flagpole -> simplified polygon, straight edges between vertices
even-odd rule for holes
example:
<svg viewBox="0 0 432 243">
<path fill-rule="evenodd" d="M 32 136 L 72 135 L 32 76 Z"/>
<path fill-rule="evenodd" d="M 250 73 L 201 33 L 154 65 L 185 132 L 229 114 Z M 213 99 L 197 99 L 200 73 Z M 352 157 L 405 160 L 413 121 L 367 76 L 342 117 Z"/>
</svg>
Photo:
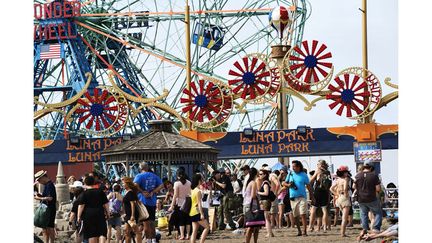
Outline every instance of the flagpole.
<svg viewBox="0 0 432 243">
<path fill-rule="evenodd" d="M 189 7 L 188 0 L 186 0 L 185 20 L 186 36 L 186 73 L 187 89 L 190 94 L 191 90 L 191 65 L 190 46 L 190 20 Z M 187 121 L 187 129 L 191 131 L 191 125 L 189 121 Z M 191 111 L 188 111 L 188 117 L 190 117 Z M 189 98 L 191 98 L 190 95 Z"/>
</svg>

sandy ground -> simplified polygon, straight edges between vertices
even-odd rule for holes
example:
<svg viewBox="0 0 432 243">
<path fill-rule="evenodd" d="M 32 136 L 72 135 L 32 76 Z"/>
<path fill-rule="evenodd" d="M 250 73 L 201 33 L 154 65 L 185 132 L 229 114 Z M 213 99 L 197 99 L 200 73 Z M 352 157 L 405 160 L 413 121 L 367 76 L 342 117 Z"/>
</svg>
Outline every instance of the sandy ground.
<svg viewBox="0 0 432 243">
<path fill-rule="evenodd" d="M 275 229 L 274 232 L 275 237 L 271 238 L 265 238 L 266 233 L 265 229 L 262 228 L 259 235 L 258 242 L 317 242 L 340 243 L 357 242 L 356 238 L 361 230 L 361 228 L 358 224 L 356 227 L 348 228 L 347 233 L 348 237 L 340 237 L 340 227 L 338 226 L 330 231 L 325 232 L 309 232 L 307 236 L 297 236 L 297 230 L 292 228 L 288 229 Z M 213 243 L 219 242 L 236 243 L 242 243 L 246 241 L 244 235 L 238 235 L 231 232 L 233 231 L 217 231 L 212 234 L 208 235 L 206 242 Z M 165 238 L 160 241 L 162 243 L 185 242 L 189 241 L 183 241 L 168 239 Z"/>
<path fill-rule="evenodd" d="M 351 228 L 347 228 L 347 233 L 348 237 L 340 237 L 340 225 L 330 231 L 325 232 L 308 232 L 308 236 L 296 236 L 297 230 L 292 228 L 288 229 L 274 229 L 274 233 L 275 237 L 271 238 L 265 238 L 266 233 L 265 229 L 261 229 L 259 235 L 258 242 L 275 242 L 306 243 L 316 242 L 329 243 L 344 243 L 357 242 L 356 239 L 361 229 L 361 228 L 358 224 Z M 226 230 L 224 231 L 217 231 L 209 235 L 208 236 L 206 242 L 211 243 L 221 242 L 232 243 L 241 243 L 245 242 L 244 235 L 235 234 L 230 231 Z M 165 236 L 167 232 L 162 230 L 162 236 L 161 243 L 187 243 L 191 241 L 182 241 L 173 239 Z M 63 237 L 58 237 L 55 242 L 68 243 L 73 241 L 71 238 Z M 376 243 L 381 242 L 378 240 L 369 242 Z"/>
</svg>

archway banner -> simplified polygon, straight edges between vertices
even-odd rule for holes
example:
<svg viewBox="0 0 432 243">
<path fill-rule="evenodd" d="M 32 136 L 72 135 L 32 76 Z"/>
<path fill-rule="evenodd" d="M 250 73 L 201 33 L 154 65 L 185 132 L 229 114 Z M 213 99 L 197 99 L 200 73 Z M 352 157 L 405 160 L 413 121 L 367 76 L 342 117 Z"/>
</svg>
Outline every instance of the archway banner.
<svg viewBox="0 0 432 243">
<path fill-rule="evenodd" d="M 252 135 L 247 135 L 243 132 L 229 132 L 222 138 L 216 141 L 207 141 L 205 143 L 220 150 L 220 154 L 218 155 L 218 159 L 233 159 L 282 157 L 287 156 L 291 157 L 308 156 L 345 155 L 355 154 L 353 144 L 356 141 L 354 137 L 347 135 L 337 135 L 329 132 L 327 128 L 309 128 L 301 134 L 297 129 L 285 130 L 254 131 Z M 378 139 L 382 146 L 382 149 L 398 149 L 398 137 L 397 133 L 382 134 Z"/>
</svg>

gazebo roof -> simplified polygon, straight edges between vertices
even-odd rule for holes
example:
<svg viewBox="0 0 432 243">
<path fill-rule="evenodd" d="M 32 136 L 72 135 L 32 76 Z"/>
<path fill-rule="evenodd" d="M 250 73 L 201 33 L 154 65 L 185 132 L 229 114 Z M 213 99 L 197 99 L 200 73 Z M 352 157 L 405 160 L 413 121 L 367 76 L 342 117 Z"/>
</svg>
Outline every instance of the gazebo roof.
<svg viewBox="0 0 432 243">
<path fill-rule="evenodd" d="M 111 147 L 102 152 L 102 155 L 105 156 L 107 163 L 126 162 L 155 161 L 167 162 L 194 161 L 213 161 L 217 160 L 218 150 L 210 146 L 172 132 L 171 127 L 172 121 L 163 121 L 150 121 L 151 128 L 149 132 L 143 135 L 121 143 Z"/>
</svg>

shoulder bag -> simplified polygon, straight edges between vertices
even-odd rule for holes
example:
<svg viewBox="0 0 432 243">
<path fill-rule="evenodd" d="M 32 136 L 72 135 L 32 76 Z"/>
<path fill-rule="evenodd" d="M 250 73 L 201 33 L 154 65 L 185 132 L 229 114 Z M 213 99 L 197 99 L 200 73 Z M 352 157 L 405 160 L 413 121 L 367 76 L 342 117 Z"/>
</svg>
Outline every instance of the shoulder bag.
<svg viewBox="0 0 432 243">
<path fill-rule="evenodd" d="M 188 214 L 189 215 L 191 208 L 191 198 L 190 196 L 186 196 L 185 199 L 185 200 L 180 209 L 183 212 Z"/>
<path fill-rule="evenodd" d="M 248 227 L 256 227 L 265 226 L 265 220 L 264 211 L 260 209 L 253 211 L 253 207 L 252 207 L 254 198 L 253 200 L 252 198 L 250 206 L 250 210 L 245 213 L 245 226 Z"/>
<path fill-rule="evenodd" d="M 138 210 L 138 222 L 141 222 L 145 220 L 149 217 L 149 214 L 144 204 L 139 200 L 137 200 L 136 203 L 136 210 Z"/>
<path fill-rule="evenodd" d="M 41 202 L 37 208 L 34 214 L 34 226 L 42 228 L 46 228 L 49 222 L 50 218 L 50 210 L 47 205 Z"/>
</svg>

